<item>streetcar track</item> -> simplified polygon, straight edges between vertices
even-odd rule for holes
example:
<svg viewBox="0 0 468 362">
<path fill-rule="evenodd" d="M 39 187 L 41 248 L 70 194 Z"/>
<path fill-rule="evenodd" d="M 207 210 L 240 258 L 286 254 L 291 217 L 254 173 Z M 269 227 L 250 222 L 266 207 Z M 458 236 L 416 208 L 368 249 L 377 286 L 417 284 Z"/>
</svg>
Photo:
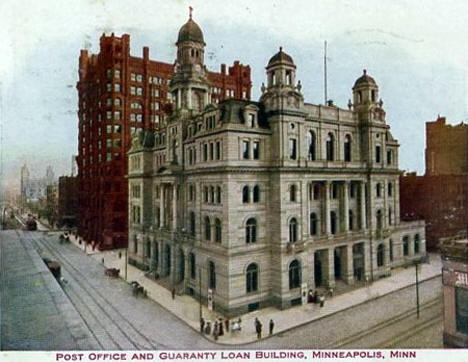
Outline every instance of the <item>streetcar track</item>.
<svg viewBox="0 0 468 362">
<path fill-rule="evenodd" d="M 108 311 L 106 311 L 102 305 L 93 294 L 94 293 L 100 297 L 104 301 L 104 305 L 110 308 L 112 312 L 117 314 L 119 320 L 125 322 L 135 334 L 144 340 L 144 342 L 154 349 L 164 347 L 164 345 L 154 341 L 152 341 L 144 335 L 126 318 L 103 296 L 95 286 L 88 282 L 84 283 L 79 277 L 75 277 L 70 271 L 69 273 L 83 290 L 88 291 L 88 294 L 91 299 L 103 312 L 121 333 L 134 345 L 136 349 L 141 349 L 140 343 L 133 342 L 134 338 L 130 337 L 126 332 L 111 316 Z M 77 275 L 81 275 L 85 281 L 87 277 L 77 268 L 74 265 L 66 255 L 52 247 L 50 241 L 43 237 L 39 239 L 42 245 L 52 254 L 58 257 L 74 271 Z M 34 240 L 35 244 L 38 245 L 39 241 Z M 93 293 L 89 293 L 90 289 Z"/>
<path fill-rule="evenodd" d="M 423 330 L 436 324 L 441 322 L 443 320 L 441 312 L 435 318 L 431 318 L 413 327 L 401 335 L 391 338 L 387 340 L 383 343 L 381 343 L 374 348 L 380 347 L 385 348 L 393 348 L 399 343 L 404 340 L 416 335 Z"/>
<path fill-rule="evenodd" d="M 337 343 L 330 343 L 323 348 L 327 349 L 331 349 L 342 348 L 348 345 L 351 345 L 356 342 L 368 337 L 394 325 L 401 322 L 415 314 L 417 308 L 411 308 L 411 309 L 397 315 L 381 323 L 377 324 L 372 327 L 357 333 L 341 340 Z M 420 312 L 431 308 L 438 305 L 441 300 L 441 296 L 440 296 L 420 305 Z M 391 340 L 396 337 L 394 337 L 387 340 Z M 410 328 L 411 331 L 414 327 L 414 326 Z"/>
<path fill-rule="evenodd" d="M 67 271 L 67 273 L 71 276 L 78 286 L 85 291 L 91 300 L 104 314 L 119 331 L 123 335 L 127 338 L 130 343 L 137 349 L 139 349 L 137 344 L 133 343 L 132 340 L 114 320 L 109 314 L 97 300 L 94 296 L 85 289 L 84 283 Z M 102 328 L 110 337 L 113 343 L 118 346 L 122 349 L 124 349 L 122 345 L 115 340 L 111 335 L 106 323 L 99 322 Z M 42 240 L 50 253 L 56 256 L 61 253 L 57 252 L 51 247 Z M 96 314 L 90 310 L 91 314 L 94 316 L 97 321 L 99 321 Z M 74 268 L 72 264 L 68 261 L 65 262 L 69 265 L 73 267 L 73 269 L 77 270 L 79 269 Z M 84 306 L 88 306 L 81 297 L 80 299 Z M 62 288 L 65 292 L 70 288 Z M 108 301 L 101 295 L 100 295 L 103 300 Z M 83 314 L 81 312 L 80 315 L 84 318 Z M 33 243 L 38 243 L 35 239 Z M 74 307 L 77 308 L 76 303 L 72 303 L 76 306 Z M 75 292 L 75 296 L 79 294 Z M 91 285 L 90 283 L 87 284 Z"/>
</svg>

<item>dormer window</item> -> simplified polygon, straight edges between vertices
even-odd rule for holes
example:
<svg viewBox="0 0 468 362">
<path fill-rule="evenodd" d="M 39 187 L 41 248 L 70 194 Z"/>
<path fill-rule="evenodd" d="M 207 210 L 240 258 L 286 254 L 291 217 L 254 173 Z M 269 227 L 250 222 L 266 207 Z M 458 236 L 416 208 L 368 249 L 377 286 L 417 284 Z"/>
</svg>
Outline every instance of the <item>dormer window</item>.
<svg viewBox="0 0 468 362">
<path fill-rule="evenodd" d="M 255 114 L 249 113 L 248 116 L 249 126 L 253 128 L 254 126 L 255 128 Z"/>
</svg>

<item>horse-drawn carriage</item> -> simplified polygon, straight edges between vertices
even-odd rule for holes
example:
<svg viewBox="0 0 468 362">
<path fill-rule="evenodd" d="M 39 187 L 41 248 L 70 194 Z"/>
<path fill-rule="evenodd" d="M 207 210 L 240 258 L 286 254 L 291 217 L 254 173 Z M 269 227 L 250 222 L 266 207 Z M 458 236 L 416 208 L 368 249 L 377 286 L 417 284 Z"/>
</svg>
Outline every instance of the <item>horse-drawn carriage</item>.
<svg viewBox="0 0 468 362">
<path fill-rule="evenodd" d="M 120 269 L 114 268 L 107 268 L 105 271 L 105 275 L 111 277 L 118 277 L 119 273 L 120 273 Z"/>
</svg>

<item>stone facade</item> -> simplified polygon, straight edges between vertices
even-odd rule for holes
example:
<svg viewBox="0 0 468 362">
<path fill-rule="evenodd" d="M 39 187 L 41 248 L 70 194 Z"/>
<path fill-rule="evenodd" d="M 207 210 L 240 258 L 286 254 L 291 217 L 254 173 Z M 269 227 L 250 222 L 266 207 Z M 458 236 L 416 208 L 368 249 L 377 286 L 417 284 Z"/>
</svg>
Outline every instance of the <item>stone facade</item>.
<svg viewBox="0 0 468 362">
<path fill-rule="evenodd" d="M 270 59 L 266 69 L 267 80 L 259 102 L 231 99 L 216 103 L 211 102 L 210 86 L 203 68 L 204 43 L 201 31 L 191 19 L 179 32 L 176 70 L 169 87 L 176 110 L 167 117 L 165 127 L 155 132 L 143 132 L 134 138 L 129 153 L 129 262 L 146 270 L 163 285 L 198 297 L 200 289 L 204 300 L 212 292 L 215 309 L 229 316 L 271 305 L 284 308 L 301 303 L 301 294 L 310 288 L 333 288 L 337 283 L 348 284 L 390 275 L 393 267 L 407 264 L 425 256 L 424 222 L 401 222 L 399 216 L 398 143 L 391 135 L 376 82 L 365 72 L 355 83 L 349 109 L 304 103 L 300 82 L 295 79 L 296 67 L 291 57 L 281 50 Z M 194 31 L 194 36 L 179 36 Z"/>
</svg>

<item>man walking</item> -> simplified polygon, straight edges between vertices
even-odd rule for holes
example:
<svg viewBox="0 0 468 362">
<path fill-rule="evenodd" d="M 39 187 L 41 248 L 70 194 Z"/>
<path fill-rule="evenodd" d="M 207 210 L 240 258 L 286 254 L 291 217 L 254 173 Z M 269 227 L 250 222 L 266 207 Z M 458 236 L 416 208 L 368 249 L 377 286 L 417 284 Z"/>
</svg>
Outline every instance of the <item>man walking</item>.
<svg viewBox="0 0 468 362">
<path fill-rule="evenodd" d="M 274 326 L 275 325 L 273 319 L 270 319 L 269 326 L 269 335 L 272 335 L 273 334 Z"/>
<path fill-rule="evenodd" d="M 205 322 L 204 318 L 201 318 L 200 323 L 200 332 L 203 333 L 204 331 Z"/>
<path fill-rule="evenodd" d="M 262 324 L 261 323 L 258 319 L 259 318 L 255 318 L 255 327 L 257 335 L 257 338 L 260 339 L 261 339 L 262 328 Z"/>
</svg>

